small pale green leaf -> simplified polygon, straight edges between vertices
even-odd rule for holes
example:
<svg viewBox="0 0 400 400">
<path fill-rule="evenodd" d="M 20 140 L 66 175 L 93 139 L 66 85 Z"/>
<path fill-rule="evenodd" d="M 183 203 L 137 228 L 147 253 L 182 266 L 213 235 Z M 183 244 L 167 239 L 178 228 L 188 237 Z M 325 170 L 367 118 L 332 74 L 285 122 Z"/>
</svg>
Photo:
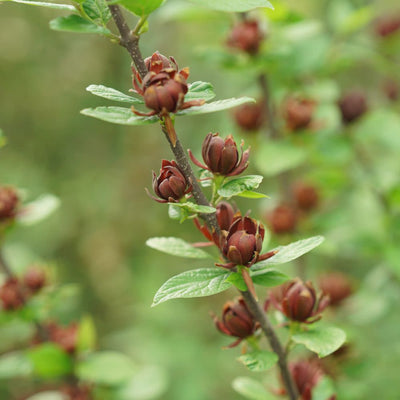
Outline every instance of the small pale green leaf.
<svg viewBox="0 0 400 400">
<path fill-rule="evenodd" d="M 185 101 L 198 100 L 203 100 L 207 101 L 212 100 L 215 96 L 214 88 L 213 87 L 211 83 L 205 82 L 197 81 L 190 84 L 188 92 L 185 96 Z"/>
<path fill-rule="evenodd" d="M 62 393 L 57 391 L 45 391 L 37 393 L 35 395 L 31 396 L 25 400 L 66 400 L 65 394 Z"/>
<path fill-rule="evenodd" d="M 177 204 L 170 203 L 168 207 L 168 214 L 171 219 L 180 221 L 182 219 L 183 215 L 183 210 L 180 208 L 175 205 Z"/>
<path fill-rule="evenodd" d="M 272 5 L 269 1 L 265 0 L 211 0 L 188 0 L 192 3 L 199 6 L 209 8 L 214 10 L 230 12 L 245 12 L 260 7 L 273 9 Z"/>
<path fill-rule="evenodd" d="M 278 360 L 278 356 L 274 353 L 269 351 L 255 351 L 248 353 L 244 354 L 238 358 L 238 361 L 244 364 L 250 371 L 257 372 L 265 371 L 269 369 L 275 365 Z"/>
<path fill-rule="evenodd" d="M 268 198 L 270 197 L 266 195 L 258 192 L 246 190 L 238 194 L 237 195 L 237 196 L 246 198 L 257 199 L 264 198 Z"/>
<path fill-rule="evenodd" d="M 248 288 L 245 282 L 241 273 L 239 272 L 234 272 L 227 276 L 226 281 L 231 283 L 237 288 L 241 291 L 246 291 L 249 289 Z"/>
<path fill-rule="evenodd" d="M 71 374 L 73 367 L 73 363 L 71 358 L 62 348 L 55 344 L 51 343 L 45 343 L 36 346 L 26 352 L 28 359 L 33 363 L 33 371 L 35 375 L 44 378 L 53 378 Z"/>
<path fill-rule="evenodd" d="M 183 110 L 177 112 L 176 115 L 180 116 L 183 115 L 194 115 L 211 113 L 233 108 L 242 104 L 250 102 L 255 102 L 255 100 L 251 98 L 247 97 L 242 97 L 240 98 L 233 98 L 221 100 L 205 104 L 201 106 L 197 106 L 193 107 Z"/>
<path fill-rule="evenodd" d="M 249 377 L 238 377 L 232 382 L 232 386 L 235 391 L 242 395 L 246 398 L 250 400 L 269 400 L 273 398 L 272 396 L 262 384 L 262 383 L 256 380 Z"/>
<path fill-rule="evenodd" d="M 73 14 L 68 16 L 58 17 L 50 21 L 49 25 L 52 30 L 61 31 L 65 31 L 79 33 L 110 34 L 112 33 L 106 28 L 97 25 L 75 14 Z"/>
<path fill-rule="evenodd" d="M 335 327 L 313 326 L 308 329 L 308 330 L 294 334 L 292 337 L 292 339 L 295 343 L 302 344 L 310 350 L 318 354 L 319 358 L 325 357 L 334 352 L 342 346 L 346 339 L 346 335 L 344 331 Z"/>
<path fill-rule="evenodd" d="M 10 0 L 10 2 L 11 2 L 30 5 L 43 7 L 61 10 L 74 11 L 76 11 L 75 7 L 71 5 L 47 2 L 43 2 L 23 0 Z"/>
<path fill-rule="evenodd" d="M 78 353 L 89 351 L 94 349 L 96 344 L 96 329 L 93 320 L 90 316 L 86 316 L 82 318 L 82 319 L 79 325 L 78 333 L 77 338 L 77 347 Z"/>
<path fill-rule="evenodd" d="M 263 179 L 263 177 L 259 175 L 248 175 L 250 176 L 245 176 L 232 179 L 222 185 L 218 191 L 218 194 L 224 197 L 229 198 L 240 194 L 244 192 L 252 191 L 254 189 L 258 188 Z"/>
<path fill-rule="evenodd" d="M 120 102 L 124 102 L 132 104 L 142 104 L 145 102 L 141 99 L 131 96 L 127 95 L 115 89 L 111 88 L 101 85 L 96 85 L 92 84 L 85 89 L 94 95 L 114 101 Z"/>
<path fill-rule="evenodd" d="M 113 386 L 122 384 L 129 381 L 134 375 L 136 371 L 136 368 L 132 360 L 127 356 L 121 353 L 109 351 L 101 351 L 103 352 L 92 353 L 82 361 L 78 362 L 76 369 L 76 373 L 79 378 L 87 382 Z"/>
<path fill-rule="evenodd" d="M 285 246 L 280 246 L 273 250 L 278 250 L 278 253 L 272 257 L 264 261 L 262 261 L 253 266 L 252 269 L 255 271 L 261 270 L 265 266 L 281 264 L 286 263 L 298 258 L 312 250 L 319 245 L 324 241 L 324 237 L 320 236 L 315 236 L 310 238 L 297 241 Z"/>
<path fill-rule="evenodd" d="M 170 237 L 155 237 L 147 240 L 146 245 L 152 248 L 168 254 L 188 258 L 195 258 L 202 259 L 211 257 L 211 255 L 204 251 L 198 248 L 194 247 L 189 243 L 180 238 Z"/>
<path fill-rule="evenodd" d="M 32 225 L 37 223 L 47 218 L 59 208 L 60 204 L 59 198 L 51 194 L 44 194 L 36 200 L 25 205 L 22 209 L 17 217 L 18 222 L 24 225 Z"/>
<path fill-rule="evenodd" d="M 122 0 L 122 1 L 117 2 L 121 4 L 130 11 L 140 17 L 145 16 L 150 14 L 154 11 L 161 6 L 164 1 L 165 0 Z"/>
<path fill-rule="evenodd" d="M 250 275 L 254 283 L 263 286 L 268 287 L 272 287 L 280 285 L 289 280 L 290 280 L 290 277 L 282 272 L 271 269 L 267 270 L 251 271 Z"/>
<path fill-rule="evenodd" d="M 97 24 L 105 25 L 111 18 L 111 14 L 107 4 L 105 0 L 86 0 L 81 4 L 88 17 Z"/>
<path fill-rule="evenodd" d="M 214 207 L 208 206 L 197 205 L 197 204 L 189 202 L 185 202 L 187 203 L 172 203 L 177 207 L 181 208 L 193 213 L 200 213 L 207 214 L 216 212 L 216 210 Z"/>
<path fill-rule="evenodd" d="M 4 147 L 6 145 L 7 141 L 7 140 L 2 129 L 0 129 L 0 148 Z"/>
<path fill-rule="evenodd" d="M 16 351 L 5 354 L 0 357 L 0 379 L 8 379 L 25 377 L 29 376 L 32 372 L 32 364 L 23 352 Z"/>
<path fill-rule="evenodd" d="M 101 107 L 85 109 L 81 111 L 81 114 L 99 119 L 107 122 L 124 125 L 145 125 L 154 123 L 159 121 L 158 117 L 154 116 L 149 117 L 139 116 L 135 115 L 129 108 L 119 107 L 112 106 L 108 107 L 101 106 Z"/>
<path fill-rule="evenodd" d="M 232 283 L 225 281 L 230 272 L 216 268 L 204 268 L 185 272 L 171 278 L 163 284 L 156 294 L 153 301 L 153 307 L 168 300 L 178 298 L 188 298 L 201 297 L 213 295 L 224 291 L 231 287 Z"/>
<path fill-rule="evenodd" d="M 328 400 L 328 399 L 332 398 L 335 393 L 334 385 L 333 380 L 326 376 L 324 376 L 317 384 L 313 390 L 312 395 L 312 399 L 315 400 Z"/>
</svg>

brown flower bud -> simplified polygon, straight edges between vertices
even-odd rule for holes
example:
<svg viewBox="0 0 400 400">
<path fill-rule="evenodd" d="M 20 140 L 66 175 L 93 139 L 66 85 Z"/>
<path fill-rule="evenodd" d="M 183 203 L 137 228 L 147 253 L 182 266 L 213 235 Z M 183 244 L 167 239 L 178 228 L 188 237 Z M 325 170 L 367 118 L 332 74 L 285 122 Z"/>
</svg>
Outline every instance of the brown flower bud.
<svg viewBox="0 0 400 400">
<path fill-rule="evenodd" d="M 3 186 L 5 187 L 0 187 L 0 222 L 11 219 L 15 217 L 19 199 L 15 189 L 11 187 Z"/>
<path fill-rule="evenodd" d="M 329 305 L 329 298 L 321 294 L 318 298 L 314 288 L 311 282 L 304 283 L 298 278 L 297 278 L 273 289 L 270 292 L 270 300 L 274 307 L 283 313 L 288 318 L 291 320 L 301 322 L 310 323 L 314 322 L 320 318 L 320 313 Z"/>
<path fill-rule="evenodd" d="M 146 67 L 149 72 L 153 72 L 157 74 L 162 70 L 167 68 L 171 68 L 177 70 L 178 70 L 178 67 L 176 62 L 174 58 L 173 57 L 169 57 L 169 58 L 161 54 L 157 51 L 151 56 L 144 59 Z"/>
<path fill-rule="evenodd" d="M 392 14 L 378 19 L 375 24 L 375 31 L 376 35 L 381 37 L 384 38 L 389 36 L 399 31 L 400 29 L 400 15 L 398 14 Z"/>
<path fill-rule="evenodd" d="M 235 120 L 238 126 L 245 131 L 250 132 L 259 130 L 265 121 L 265 114 L 264 105 L 261 101 L 256 103 L 246 103 L 236 108 L 234 115 Z"/>
<path fill-rule="evenodd" d="M 222 323 L 215 315 L 213 319 L 216 326 L 219 331 L 227 335 L 237 337 L 237 341 L 227 347 L 233 347 L 239 344 L 244 339 L 253 335 L 258 327 L 258 325 L 254 319 L 243 299 L 239 298 L 236 302 L 228 302 L 224 305 L 222 315 Z"/>
<path fill-rule="evenodd" d="M 90 388 L 86 386 L 66 386 L 61 389 L 61 392 L 67 396 L 68 400 L 89 400 L 93 399 Z"/>
<path fill-rule="evenodd" d="M 264 34 L 261 29 L 258 21 L 254 20 L 246 20 L 238 23 L 233 27 L 231 31 L 227 40 L 227 44 L 228 46 L 245 52 L 251 55 L 254 55 L 258 53 L 261 44 L 264 38 Z"/>
<path fill-rule="evenodd" d="M 160 171 L 160 175 L 157 177 L 153 170 L 153 189 L 155 193 L 160 199 L 150 196 L 155 200 L 161 203 L 173 202 L 177 202 L 192 190 L 192 186 L 188 182 L 175 161 L 162 160 L 162 165 Z"/>
<path fill-rule="evenodd" d="M 24 294 L 20 283 L 17 278 L 8 278 L 3 284 L 0 288 L 0 299 L 2 303 L 3 309 L 8 310 L 15 310 L 21 308 L 24 304 Z"/>
<path fill-rule="evenodd" d="M 242 154 L 240 155 L 235 141 L 233 139 L 232 135 L 228 135 L 226 139 L 221 138 L 218 133 L 209 133 L 204 140 L 202 147 L 202 156 L 206 165 L 203 164 L 196 159 L 190 150 L 189 151 L 190 157 L 194 164 L 215 174 L 226 176 L 231 176 L 238 175 L 246 169 L 248 165 L 249 149 L 243 152 L 243 141 L 241 145 L 241 150 Z"/>
<path fill-rule="evenodd" d="M 346 125 L 356 120 L 360 117 L 368 110 L 367 101 L 365 94 L 360 91 L 353 91 L 348 93 L 341 98 L 338 103 L 342 116 L 342 120 Z"/>
<path fill-rule="evenodd" d="M 285 234 L 292 233 L 296 230 L 298 220 L 296 211 L 292 206 L 282 204 L 277 207 L 266 217 L 269 222 L 272 230 L 275 234 Z"/>
<path fill-rule="evenodd" d="M 218 203 L 216 207 L 216 215 L 218 224 L 221 230 L 223 230 L 228 231 L 233 221 L 234 215 L 235 213 L 233 208 L 231 204 L 225 201 L 221 201 L 223 202 Z"/>
<path fill-rule="evenodd" d="M 297 131 L 309 128 L 311 125 L 315 107 L 315 102 L 308 99 L 291 97 L 286 100 L 286 102 L 284 105 L 284 117 L 286 121 L 287 126 L 290 131 Z"/>
<path fill-rule="evenodd" d="M 396 101 L 399 99 L 400 91 L 399 85 L 394 81 L 392 80 L 388 80 L 384 83 L 383 88 L 383 90 L 387 98 L 391 101 Z"/>
<path fill-rule="evenodd" d="M 334 306 L 338 306 L 347 298 L 352 295 L 353 291 L 353 287 L 352 283 L 348 277 L 344 274 L 339 272 L 333 272 L 326 274 L 322 275 L 319 279 L 319 286 L 322 291 L 325 295 L 329 297 L 330 301 L 329 305 Z"/>
<path fill-rule="evenodd" d="M 77 342 L 78 338 L 78 323 L 72 323 L 67 326 L 61 326 L 53 322 L 53 323 L 48 324 L 47 329 L 49 340 L 57 344 L 67 353 L 72 354 L 76 351 Z"/>
<path fill-rule="evenodd" d="M 319 200 L 318 192 L 314 186 L 300 183 L 295 185 L 293 189 L 294 198 L 298 207 L 299 208 L 304 211 L 309 211 L 317 207 Z"/>
<path fill-rule="evenodd" d="M 26 272 L 23 277 L 23 282 L 24 286 L 28 288 L 30 292 L 35 293 L 42 289 L 46 283 L 46 275 L 43 269 L 39 268 L 35 266 L 31 266 Z"/>
</svg>

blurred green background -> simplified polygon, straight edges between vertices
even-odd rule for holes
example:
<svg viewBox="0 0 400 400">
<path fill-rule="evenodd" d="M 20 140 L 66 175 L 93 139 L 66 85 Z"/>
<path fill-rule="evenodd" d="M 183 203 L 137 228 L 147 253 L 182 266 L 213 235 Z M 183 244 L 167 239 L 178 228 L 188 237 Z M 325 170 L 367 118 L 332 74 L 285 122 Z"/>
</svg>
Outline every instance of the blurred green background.
<svg viewBox="0 0 400 400">
<path fill-rule="evenodd" d="M 107 103 L 84 90 L 90 84 L 103 84 L 127 93 L 131 86 L 130 58 L 124 50 L 101 37 L 50 31 L 47 23 L 60 12 L 15 4 L 0 3 L 0 125 L 8 139 L 8 145 L 0 152 L 0 182 L 24 189 L 29 200 L 43 193 L 53 193 L 61 199 L 61 207 L 53 216 L 38 226 L 14 231 L 8 241 L 7 253 L 15 269 L 32 261 L 45 260 L 56 264 L 60 282 L 80 283 L 81 287 L 77 310 L 66 314 L 66 320 L 85 312 L 92 314 L 99 332 L 99 347 L 118 350 L 132 356 L 138 365 L 162 366 L 162 374 L 157 379 L 161 386 L 161 398 L 171 400 L 241 399 L 229 386 L 235 376 L 247 374 L 242 365 L 232 360 L 239 354 L 238 350 L 220 351 L 230 340 L 217 333 L 208 314 L 211 309 L 218 314 L 225 300 L 235 295 L 235 290 L 211 298 L 169 302 L 150 309 L 154 293 L 167 278 L 184 270 L 208 266 L 205 262 L 180 259 L 159 253 L 145 246 L 146 239 L 153 236 L 177 236 L 189 241 L 198 241 L 202 238 L 189 221 L 182 225 L 168 219 L 166 207 L 150 200 L 143 189 L 151 186 L 151 170 L 159 171 L 162 158 L 171 159 L 170 151 L 158 126 L 127 127 L 108 124 L 79 114 L 81 109 Z M 328 236 L 327 244 L 308 258 L 313 272 L 328 269 L 349 270 L 369 295 L 356 301 L 340 318 L 355 342 L 356 360 L 339 382 L 343 399 L 373 399 L 398 400 L 400 390 L 397 377 L 397 365 L 400 358 L 400 343 L 397 336 L 400 319 L 395 305 L 399 301 L 397 271 L 395 280 L 382 261 L 382 248 L 361 235 L 355 236 L 354 208 L 360 211 L 360 231 L 365 232 L 364 221 L 370 222 L 370 230 L 376 233 L 383 217 L 369 212 L 378 205 L 362 193 L 363 186 L 349 189 L 340 172 L 343 148 L 339 142 L 338 156 L 322 171 L 308 168 L 305 175 L 319 183 L 326 202 L 335 204 L 323 216 L 317 215 L 314 227 L 298 234 L 299 238 L 321 233 Z M 142 53 L 147 56 L 156 50 L 175 57 L 181 67 L 189 65 L 191 69 L 190 81 L 202 80 L 213 83 L 218 98 L 257 94 L 254 75 L 222 68 L 216 56 L 205 57 L 204 49 L 222 47 L 234 17 L 226 14 L 204 12 L 203 16 L 177 15 L 172 7 L 162 8 L 150 18 L 150 30 L 141 40 Z M 230 111 L 178 120 L 177 129 L 185 148 L 192 148 L 197 155 L 204 137 L 209 132 L 242 134 L 234 127 Z M 342 89 L 355 80 L 373 95 L 376 89 L 373 85 L 376 65 L 367 65 L 356 59 L 349 70 L 335 70 L 331 77 Z M 328 2 L 278 0 L 279 4 L 305 16 L 327 23 Z M 340 2 L 356 8 L 372 4 L 377 15 L 392 11 L 396 1 L 368 1 Z M 330 153 L 332 143 L 329 135 L 317 140 L 315 166 L 320 167 L 323 149 Z M 273 177 L 267 177 L 262 190 L 273 198 L 277 196 L 277 185 Z M 261 216 L 267 203 L 261 201 L 243 205 Z M 371 29 L 368 25 L 362 32 L 360 46 L 370 46 Z M 351 203 L 351 193 L 366 204 L 349 206 L 346 215 L 338 205 Z M 381 67 L 391 77 L 398 78 L 398 62 Z M 347 235 L 346 243 L 351 249 L 350 255 L 341 253 L 344 231 Z M 246 142 L 251 142 L 257 151 L 257 138 L 245 137 Z M 344 190 L 346 200 L 337 195 L 339 190 Z M 258 173 L 253 163 L 248 173 Z M 360 318 L 352 320 L 352 312 Z"/>
</svg>

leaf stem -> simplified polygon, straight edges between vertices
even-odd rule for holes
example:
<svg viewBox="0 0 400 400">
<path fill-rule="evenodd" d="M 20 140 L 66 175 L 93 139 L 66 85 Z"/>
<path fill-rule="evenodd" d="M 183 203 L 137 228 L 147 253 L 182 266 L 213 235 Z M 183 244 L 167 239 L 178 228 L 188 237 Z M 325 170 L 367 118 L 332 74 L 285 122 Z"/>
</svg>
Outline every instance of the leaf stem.
<svg viewBox="0 0 400 400">
<path fill-rule="evenodd" d="M 144 15 L 146 16 L 142 16 L 139 20 L 133 31 L 134 36 L 135 35 L 140 36 L 140 33 L 141 29 L 146 22 L 148 18 L 148 15 Z"/>
</svg>

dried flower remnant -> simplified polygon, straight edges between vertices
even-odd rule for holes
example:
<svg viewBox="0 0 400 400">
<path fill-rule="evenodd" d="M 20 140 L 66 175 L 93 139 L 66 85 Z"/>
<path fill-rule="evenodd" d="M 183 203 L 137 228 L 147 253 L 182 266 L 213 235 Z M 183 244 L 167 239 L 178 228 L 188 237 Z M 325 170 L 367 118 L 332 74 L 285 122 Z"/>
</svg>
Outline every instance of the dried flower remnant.
<svg viewBox="0 0 400 400">
<path fill-rule="evenodd" d="M 319 287 L 325 295 L 329 297 L 330 301 L 330 306 L 337 306 L 341 305 L 343 301 L 347 298 L 352 295 L 353 291 L 353 287 L 352 283 L 348 277 L 344 274 L 339 272 L 332 272 L 320 276 L 319 281 Z"/>
<path fill-rule="evenodd" d="M 312 123 L 315 106 L 315 102 L 309 99 L 297 97 L 289 97 L 284 104 L 284 116 L 288 129 L 293 132 L 303 130 L 311 127 Z"/>
<path fill-rule="evenodd" d="M 287 234 L 292 233 L 296 230 L 298 219 L 296 210 L 292 206 L 283 204 L 278 206 L 270 212 L 267 216 L 267 220 L 269 221 L 272 231 L 276 234 Z"/>
<path fill-rule="evenodd" d="M 287 282 L 282 285 L 272 289 L 270 292 L 269 300 L 275 308 L 284 314 L 288 319 L 299 322 L 309 323 L 313 323 L 321 318 L 321 312 L 329 305 L 329 298 L 322 294 L 318 296 L 311 282 L 307 282 L 305 283 L 298 278 L 294 279 L 294 280 Z"/>
<path fill-rule="evenodd" d="M 265 115 L 265 108 L 264 103 L 260 101 L 256 103 L 247 103 L 237 107 L 234 113 L 235 122 L 241 129 L 247 132 L 251 132 L 258 131 L 262 126 L 266 120 Z"/>
<path fill-rule="evenodd" d="M 186 179 L 184 175 L 175 161 L 162 160 L 162 164 L 158 178 L 153 170 L 153 189 L 155 193 L 159 198 L 154 197 L 148 192 L 149 196 L 159 203 L 178 202 L 187 194 L 191 192 L 192 188 L 191 184 Z"/>
<path fill-rule="evenodd" d="M 346 94 L 340 99 L 338 103 L 341 113 L 342 117 L 342 121 L 346 124 L 352 123 L 361 117 L 368 109 L 366 96 L 363 92 L 354 90 Z"/>
<path fill-rule="evenodd" d="M 228 302 L 224 305 L 222 315 L 222 322 L 213 314 L 213 320 L 218 330 L 224 334 L 239 338 L 227 347 L 231 348 L 237 346 L 241 341 L 253 335 L 258 328 L 258 325 L 248 308 L 243 299 L 239 297 L 235 302 L 231 301 Z"/>
<path fill-rule="evenodd" d="M 232 29 L 229 35 L 227 40 L 227 44 L 229 47 L 237 49 L 247 53 L 250 55 L 256 55 L 259 51 L 262 42 L 265 36 L 257 20 L 244 20 L 236 24 Z"/>
<path fill-rule="evenodd" d="M 250 148 L 243 152 L 243 141 L 241 144 L 241 155 L 239 152 L 236 143 L 233 139 L 232 135 L 228 135 L 226 139 L 221 138 L 218 133 L 209 133 L 206 137 L 202 145 L 202 155 L 205 165 L 196 159 L 190 149 L 188 152 L 191 159 L 194 164 L 203 169 L 210 171 L 214 174 L 225 176 L 231 176 L 238 175 L 244 171 L 247 168 Z"/>
</svg>

